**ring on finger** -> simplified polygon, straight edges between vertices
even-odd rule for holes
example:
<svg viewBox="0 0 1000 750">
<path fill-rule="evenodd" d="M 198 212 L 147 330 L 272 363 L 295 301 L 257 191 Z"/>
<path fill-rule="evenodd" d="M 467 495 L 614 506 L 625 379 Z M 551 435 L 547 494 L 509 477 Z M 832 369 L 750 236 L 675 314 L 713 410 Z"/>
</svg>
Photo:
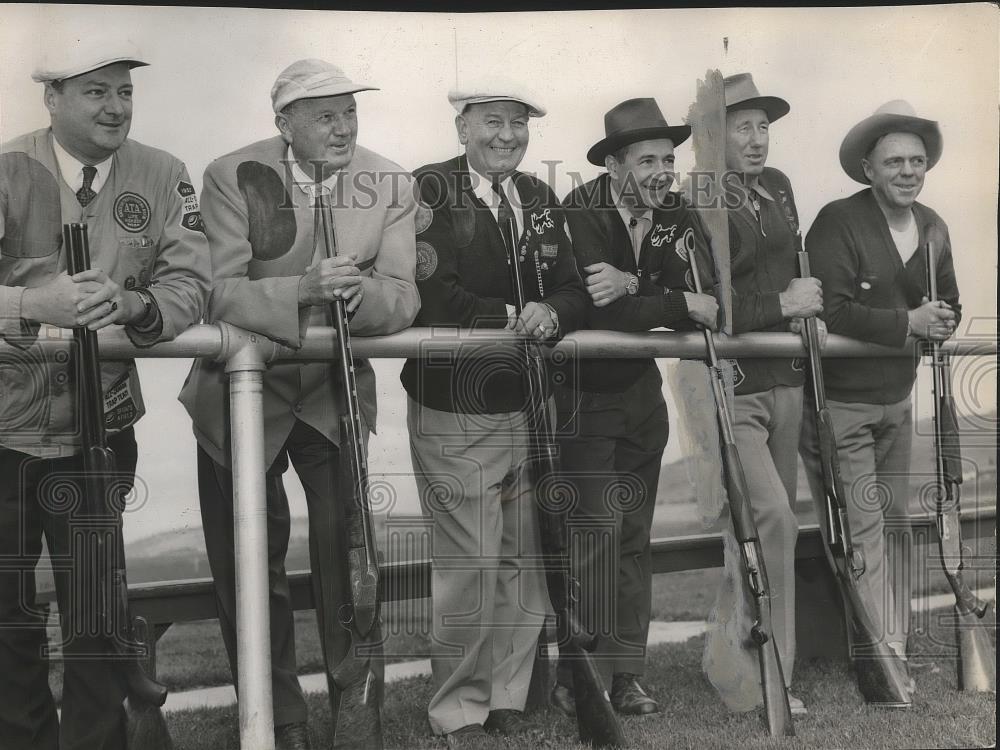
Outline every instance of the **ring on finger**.
<svg viewBox="0 0 1000 750">
<path fill-rule="evenodd" d="M 110 311 L 113 312 L 117 311 L 118 307 L 118 303 L 115 301 L 111 301 L 110 304 Z"/>
</svg>

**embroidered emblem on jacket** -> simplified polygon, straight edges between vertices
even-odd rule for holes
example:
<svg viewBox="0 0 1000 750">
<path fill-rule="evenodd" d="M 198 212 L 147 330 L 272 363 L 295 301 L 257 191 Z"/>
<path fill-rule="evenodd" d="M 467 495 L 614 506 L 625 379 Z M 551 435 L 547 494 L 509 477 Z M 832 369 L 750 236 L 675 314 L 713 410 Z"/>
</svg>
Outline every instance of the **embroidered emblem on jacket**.
<svg viewBox="0 0 1000 750">
<path fill-rule="evenodd" d="M 431 208 L 425 204 L 422 200 L 418 200 L 414 219 L 415 229 L 417 236 L 427 230 L 433 222 L 433 212 Z"/>
<path fill-rule="evenodd" d="M 695 251 L 695 240 L 693 228 L 688 227 L 680 238 L 677 239 L 674 249 L 676 254 L 684 261 L 688 262 L 689 253 Z"/>
<path fill-rule="evenodd" d="M 113 211 L 116 222 L 125 230 L 135 233 L 142 232 L 149 226 L 151 214 L 150 205 L 145 198 L 135 193 L 126 191 L 120 194 L 115 200 Z"/>
<path fill-rule="evenodd" d="M 438 263 L 438 258 L 435 248 L 430 243 L 423 241 L 416 242 L 416 266 L 415 277 L 417 281 L 423 281 L 431 277 L 437 269 Z"/>
<path fill-rule="evenodd" d="M 554 222 L 551 216 L 551 209 L 545 209 L 538 213 L 532 212 L 530 218 L 532 227 L 537 235 L 542 235 L 546 229 L 554 228 Z"/>
<path fill-rule="evenodd" d="M 669 243 L 673 238 L 677 229 L 676 223 L 665 228 L 662 224 L 657 223 L 650 234 L 650 242 L 653 247 L 658 248 L 662 247 L 664 243 Z"/>
</svg>

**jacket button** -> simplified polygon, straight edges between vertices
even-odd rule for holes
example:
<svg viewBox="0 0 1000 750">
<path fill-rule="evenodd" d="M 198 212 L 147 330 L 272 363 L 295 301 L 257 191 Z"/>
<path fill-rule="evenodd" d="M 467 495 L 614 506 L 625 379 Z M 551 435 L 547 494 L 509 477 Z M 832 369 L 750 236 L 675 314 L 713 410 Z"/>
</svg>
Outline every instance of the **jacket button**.
<svg viewBox="0 0 1000 750">
<path fill-rule="evenodd" d="M 297 403 L 294 407 L 294 411 L 297 413 L 301 412 L 303 407 L 301 403 Z"/>
</svg>

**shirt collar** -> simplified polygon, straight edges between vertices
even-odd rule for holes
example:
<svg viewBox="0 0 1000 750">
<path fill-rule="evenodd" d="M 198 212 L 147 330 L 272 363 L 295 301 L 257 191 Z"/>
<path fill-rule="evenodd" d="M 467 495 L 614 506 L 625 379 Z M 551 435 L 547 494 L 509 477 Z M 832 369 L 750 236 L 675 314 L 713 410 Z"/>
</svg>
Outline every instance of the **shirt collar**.
<svg viewBox="0 0 1000 750">
<path fill-rule="evenodd" d="M 475 195 L 488 206 L 498 205 L 499 198 L 492 188 L 492 182 L 469 165 L 469 172 L 472 179 L 472 188 Z M 512 179 L 509 175 L 500 181 L 500 185 L 512 206 L 521 208 L 520 198 L 517 190 L 513 188 Z"/>
<path fill-rule="evenodd" d="M 83 169 L 85 165 L 64 149 L 53 133 L 52 138 L 53 149 L 61 176 L 68 186 L 76 193 L 83 185 Z M 114 153 L 95 166 L 97 173 L 91 185 L 91 189 L 97 194 L 110 174 Z"/>
<path fill-rule="evenodd" d="M 313 178 L 305 173 L 295 159 L 291 146 L 289 146 L 286 153 L 286 158 L 291 165 L 291 174 L 292 180 L 296 186 L 314 200 L 318 194 L 323 195 L 331 193 L 335 187 L 341 173 L 340 171 L 334 173 L 318 184 Z"/>
<path fill-rule="evenodd" d="M 632 218 L 648 221 L 651 225 L 652 221 L 652 209 L 648 208 L 641 214 L 637 218 L 623 203 L 620 194 L 614 184 L 609 177 L 609 184 L 616 209 L 621 217 L 626 226 L 630 225 Z"/>
</svg>

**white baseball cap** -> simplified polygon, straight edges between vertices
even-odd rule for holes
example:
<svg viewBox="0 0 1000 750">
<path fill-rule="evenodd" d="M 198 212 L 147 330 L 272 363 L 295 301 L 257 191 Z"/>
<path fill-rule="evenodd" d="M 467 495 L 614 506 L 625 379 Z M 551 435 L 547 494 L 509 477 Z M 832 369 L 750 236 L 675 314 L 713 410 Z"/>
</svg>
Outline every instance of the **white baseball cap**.
<svg viewBox="0 0 1000 750">
<path fill-rule="evenodd" d="M 83 39 L 72 40 L 66 43 L 59 43 L 49 47 L 42 60 L 32 73 L 32 79 L 37 82 L 48 82 L 68 79 L 116 63 L 125 62 L 132 68 L 149 65 L 141 57 L 141 53 L 133 43 L 126 39 L 89 36 Z"/>
</svg>

